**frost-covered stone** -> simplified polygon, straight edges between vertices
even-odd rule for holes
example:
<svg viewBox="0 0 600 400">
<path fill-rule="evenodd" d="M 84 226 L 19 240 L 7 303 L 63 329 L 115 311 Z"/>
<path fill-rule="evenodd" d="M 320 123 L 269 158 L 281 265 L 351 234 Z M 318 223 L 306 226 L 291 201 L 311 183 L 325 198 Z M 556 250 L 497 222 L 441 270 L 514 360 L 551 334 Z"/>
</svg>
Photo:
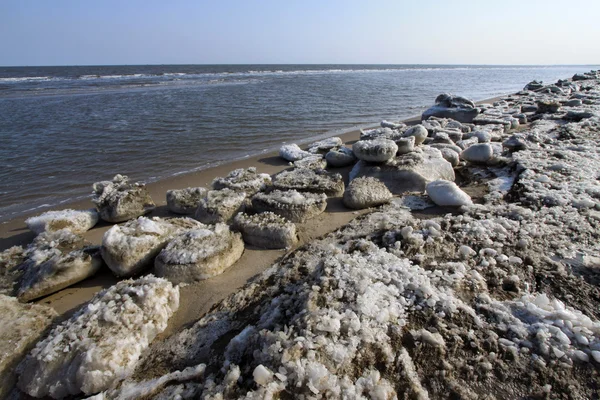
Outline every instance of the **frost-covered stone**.
<svg viewBox="0 0 600 400">
<path fill-rule="evenodd" d="M 350 173 L 350 179 L 352 180 L 357 177 L 366 176 L 373 177 L 384 183 L 393 194 L 398 195 L 407 192 L 421 192 L 425 190 L 425 185 L 432 180 L 444 179 L 453 181 L 455 177 L 454 171 L 451 164 L 445 160 L 439 150 L 426 146 L 420 146 L 412 152 L 398 157 L 386 164 L 375 165 L 360 161 L 357 163 Z"/>
<path fill-rule="evenodd" d="M 294 190 L 303 192 L 324 193 L 330 197 L 338 197 L 342 195 L 345 187 L 343 179 L 341 175 L 337 173 L 331 173 L 321 170 L 315 170 L 303 168 L 299 168 L 289 171 L 284 171 L 274 176 L 273 181 L 273 188 L 281 190 Z"/>
<path fill-rule="evenodd" d="M 166 328 L 168 320 L 179 307 L 179 289 L 167 281 L 150 275 L 139 279 L 122 281 L 98 294 L 70 318 L 54 328 L 44 340 L 38 343 L 28 356 L 19 365 L 17 369 L 19 377 L 18 388 L 33 397 L 49 396 L 57 399 L 82 393 L 89 395 L 108 389 L 112 384 L 127 377 L 131 374 L 141 354 L 158 334 Z"/>
<path fill-rule="evenodd" d="M 460 155 L 461 159 L 471 162 L 476 163 L 485 163 L 489 161 L 493 158 L 494 154 L 493 149 L 491 145 L 486 143 L 480 144 L 474 144 L 462 151 Z"/>
<path fill-rule="evenodd" d="M 357 160 L 352 150 L 348 148 L 344 147 L 339 147 L 341 148 L 333 149 L 326 154 L 325 158 L 329 166 L 336 168 L 349 166 L 354 164 Z"/>
<path fill-rule="evenodd" d="M 16 298 L 0 294 L 0 398 L 5 398 L 15 383 L 16 378 L 14 369 L 18 363 L 43 335 L 53 321 L 58 315 L 54 309 L 43 305 L 27 304 L 20 304 Z"/>
<path fill-rule="evenodd" d="M 168 219 L 139 217 L 122 225 L 116 225 L 110 228 L 103 236 L 101 251 L 102 257 L 108 266 L 117 277 L 130 277 L 153 265 L 154 258 L 167 244 L 174 235 L 186 230 L 204 227 L 204 225 L 190 218 L 178 218 Z"/>
<path fill-rule="evenodd" d="M 463 191 L 453 182 L 445 180 L 439 180 L 428 183 L 426 186 L 426 192 L 434 203 L 440 206 L 456 206 L 471 205 L 473 204 L 470 196 Z"/>
<path fill-rule="evenodd" d="M 279 155 L 286 160 L 292 162 L 300 160 L 306 157 L 314 156 L 314 154 L 307 151 L 303 151 L 297 144 L 288 144 L 290 145 L 285 145 L 281 147 L 279 151 Z"/>
<path fill-rule="evenodd" d="M 352 149 L 355 156 L 360 160 L 377 163 L 386 162 L 395 156 L 398 150 L 398 146 L 394 141 L 386 139 L 375 139 L 373 140 L 361 140 L 353 144 Z"/>
<path fill-rule="evenodd" d="M 208 192 L 206 197 L 199 202 L 194 218 L 203 223 L 211 224 L 230 221 L 238 212 L 244 211 L 245 207 L 245 203 L 247 196 L 245 192 L 237 192 L 229 188 L 218 190 L 212 190 Z"/>
<path fill-rule="evenodd" d="M 359 177 L 351 181 L 346 190 L 343 197 L 343 202 L 348 208 L 357 209 L 361 209 L 378 206 L 387 203 L 393 196 L 392 194 L 384 184 L 376 179 L 371 177 Z"/>
<path fill-rule="evenodd" d="M 116 175 L 112 181 L 103 181 L 94 183 L 92 201 L 97 207 L 100 217 L 105 221 L 114 223 L 126 221 L 151 212 L 156 207 L 143 183 L 129 183 L 128 176 Z"/>
<path fill-rule="evenodd" d="M 166 198 L 168 209 L 172 212 L 178 214 L 193 214 L 197 208 L 199 203 L 206 195 L 208 191 L 205 187 L 189 187 L 188 188 L 175 190 L 168 190 L 166 194 Z"/>
<path fill-rule="evenodd" d="M 285 191 L 275 190 L 269 193 L 258 193 L 252 199 L 252 206 L 254 211 L 259 212 L 272 212 L 292 222 L 303 222 L 324 212 L 327 205 L 327 194 L 321 193 L 299 192 L 295 190 L 289 190 Z"/>
<path fill-rule="evenodd" d="M 327 161 L 320 154 L 313 157 L 307 157 L 297 161 L 293 162 L 294 167 L 300 169 L 306 169 L 321 170 L 327 168 Z"/>
<path fill-rule="evenodd" d="M 428 136 L 428 131 L 423 125 L 419 124 L 414 126 L 413 126 L 408 129 L 403 133 L 403 137 L 414 137 L 415 139 L 415 146 L 417 146 L 423 143 Z"/>
<path fill-rule="evenodd" d="M 20 301 L 27 302 L 51 294 L 84 280 L 96 274 L 103 265 L 98 246 L 86 245 L 82 238 L 77 236 L 71 237 L 64 231 L 57 231 L 53 233 L 60 236 L 42 238 L 41 242 L 36 240 L 28 249 L 28 257 L 19 267 L 23 272 L 19 279 L 16 294 Z"/>
<path fill-rule="evenodd" d="M 479 110 L 475 105 L 473 101 L 460 96 L 456 96 L 448 94 L 440 94 L 435 101 L 435 105 L 425 111 L 422 115 L 422 119 L 426 120 L 431 117 L 448 118 L 461 122 L 466 123 L 472 122 L 475 117 L 479 114 Z"/>
<path fill-rule="evenodd" d="M 342 146 L 343 142 L 341 138 L 337 137 L 331 137 L 312 143 L 308 145 L 308 152 L 315 154 L 318 153 L 325 153 L 336 147 Z"/>
<path fill-rule="evenodd" d="M 212 188 L 218 190 L 228 188 L 240 192 L 245 192 L 248 196 L 252 196 L 256 192 L 265 190 L 271 183 L 271 179 L 270 175 L 262 173 L 257 173 L 256 167 L 252 167 L 245 169 L 237 169 L 229 173 L 227 177 L 221 178 L 215 178 L 212 183 Z"/>
<path fill-rule="evenodd" d="M 234 219 L 233 228 L 241 232 L 244 240 L 248 244 L 262 248 L 273 249 L 280 249 L 292 247 L 297 241 L 297 237 L 295 224 L 278 215 L 271 212 L 265 212 L 260 214 L 250 215 L 243 213 L 238 214 Z"/>
<path fill-rule="evenodd" d="M 82 234 L 95 226 L 99 218 L 98 212 L 94 209 L 84 210 L 79 210 L 65 209 L 67 210 L 49 211 L 34 217 L 28 218 L 25 222 L 29 229 L 38 234 L 47 231 L 55 231 L 63 229 L 67 229 L 74 233 Z"/>
<path fill-rule="evenodd" d="M 176 236 L 159 254 L 155 260 L 155 273 L 159 276 L 163 277 L 174 283 L 191 282 L 207 279 L 213 276 L 218 275 L 235 263 L 241 256 L 244 250 L 244 245 L 240 234 L 231 232 L 228 226 L 222 223 L 218 223 L 213 226 L 189 230 Z"/>
</svg>

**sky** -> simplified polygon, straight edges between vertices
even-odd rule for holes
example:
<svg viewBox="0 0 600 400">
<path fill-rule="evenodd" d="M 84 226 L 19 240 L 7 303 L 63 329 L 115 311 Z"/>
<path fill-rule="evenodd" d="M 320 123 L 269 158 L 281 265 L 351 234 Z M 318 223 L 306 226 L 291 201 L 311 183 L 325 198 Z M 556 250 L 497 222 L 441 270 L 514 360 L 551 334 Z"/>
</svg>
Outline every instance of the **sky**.
<svg viewBox="0 0 600 400">
<path fill-rule="evenodd" d="M 314 0 L 223 0 L 219 1 L 187 0 L 104 0 L 96 1 L 74 0 L 0 0 L 0 66 L 68 65 L 175 64 L 534 64 L 600 64 L 600 0 L 476 0 L 409 0 L 362 1 Z"/>
</svg>

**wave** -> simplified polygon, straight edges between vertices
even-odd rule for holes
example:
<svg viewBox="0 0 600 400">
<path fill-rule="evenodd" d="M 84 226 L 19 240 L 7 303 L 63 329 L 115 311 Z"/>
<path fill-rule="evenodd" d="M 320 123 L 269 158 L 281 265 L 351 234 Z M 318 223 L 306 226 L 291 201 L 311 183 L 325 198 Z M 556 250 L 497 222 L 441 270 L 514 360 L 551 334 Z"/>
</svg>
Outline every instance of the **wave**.
<svg viewBox="0 0 600 400">
<path fill-rule="evenodd" d="M 0 83 L 13 83 L 30 82 L 28 81 L 34 82 L 45 81 L 54 80 L 58 78 L 46 76 L 37 76 L 35 77 L 12 77 L 0 78 Z"/>
</svg>

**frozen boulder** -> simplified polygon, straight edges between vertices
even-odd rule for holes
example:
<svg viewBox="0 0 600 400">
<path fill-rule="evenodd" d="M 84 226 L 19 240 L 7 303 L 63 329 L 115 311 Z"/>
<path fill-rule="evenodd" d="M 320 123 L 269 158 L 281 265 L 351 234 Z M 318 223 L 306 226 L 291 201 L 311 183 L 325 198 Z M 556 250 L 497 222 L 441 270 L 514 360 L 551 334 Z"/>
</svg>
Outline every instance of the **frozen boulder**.
<svg viewBox="0 0 600 400">
<path fill-rule="evenodd" d="M 433 202 L 439 206 L 457 206 L 471 205 L 473 204 L 470 196 L 463 191 L 453 182 L 445 180 L 439 180 L 428 183 L 426 186 L 426 191 Z"/>
<path fill-rule="evenodd" d="M 117 277 L 130 277 L 153 265 L 154 258 L 166 245 L 174 235 L 183 231 L 205 226 L 190 218 L 175 218 L 167 220 L 155 217 L 150 219 L 143 216 L 122 225 L 116 225 L 110 228 L 103 236 L 101 251 L 102 258 Z"/>
<path fill-rule="evenodd" d="M 423 143 L 428 136 L 428 131 L 423 125 L 419 124 L 414 126 L 413 126 L 408 129 L 403 133 L 403 137 L 414 137 L 415 139 L 415 146 L 417 146 Z"/>
<path fill-rule="evenodd" d="M 0 398 L 4 399 L 15 384 L 16 377 L 14 369 L 18 363 L 31 349 L 39 340 L 50 326 L 52 322 L 58 315 L 53 308 L 41 305 L 19 303 L 16 298 L 0 294 Z"/>
<path fill-rule="evenodd" d="M 269 193 L 258 193 L 252 199 L 252 206 L 254 211 L 259 212 L 272 212 L 293 222 L 303 222 L 320 214 L 324 211 L 327 205 L 327 195 L 323 193 L 319 193 L 299 192 L 295 190 L 289 190 L 285 191 L 275 190 Z"/>
<path fill-rule="evenodd" d="M 228 226 L 222 223 L 217 223 L 216 225 L 187 231 L 175 237 L 159 254 L 155 260 L 155 273 L 159 276 L 163 277 L 174 283 L 199 281 L 218 275 L 235 263 L 241 256 L 244 250 L 244 245 L 240 234 L 231 232 Z"/>
<path fill-rule="evenodd" d="M 166 194 L 166 198 L 168 209 L 172 212 L 178 214 L 193 214 L 197 208 L 198 203 L 206 196 L 208 189 L 201 187 L 189 187 L 184 189 L 172 190 L 168 190 Z"/>
<path fill-rule="evenodd" d="M 257 173 L 256 167 L 251 167 L 247 169 L 237 169 L 229 173 L 227 177 L 214 179 L 212 183 L 212 188 L 218 190 L 227 188 L 239 192 L 244 192 L 249 196 L 250 196 L 259 191 L 265 190 L 271 183 L 271 179 L 270 175 L 262 173 Z"/>
<path fill-rule="evenodd" d="M 101 218 L 105 221 L 113 223 L 126 221 L 151 212 L 156 207 L 143 183 L 129 183 L 128 176 L 116 175 L 112 181 L 103 181 L 94 183 L 92 201 L 96 206 Z"/>
<path fill-rule="evenodd" d="M 142 353 L 157 335 L 167 327 L 167 321 L 179 307 L 179 288 L 164 279 L 150 275 L 134 280 L 124 280 L 97 294 L 84 306 L 70 318 L 54 328 L 44 340 L 38 343 L 28 356 L 17 367 L 19 389 L 33 397 L 50 396 L 57 399 L 72 395 L 91 395 L 107 389 L 113 384 L 128 377 L 133 371 Z"/>
<path fill-rule="evenodd" d="M 410 137 L 401 138 L 395 141 L 398 147 L 397 154 L 402 155 L 400 154 L 405 154 L 413 151 L 415 146 L 415 137 L 413 136 L 408 136 Z"/>
<path fill-rule="evenodd" d="M 20 301 L 27 302 L 59 291 L 96 274 L 103 264 L 98 246 L 86 246 L 79 236 L 67 237 L 73 234 L 67 231 L 58 231 L 52 234 L 61 237 L 44 238 L 44 243 L 35 243 L 35 248 L 30 248 L 28 258 L 19 267 L 22 271 L 16 290 L 16 295 Z"/>
<path fill-rule="evenodd" d="M 279 151 L 279 155 L 286 160 L 292 162 L 297 161 L 303 158 L 308 157 L 314 154 L 307 151 L 303 151 L 297 144 L 288 144 L 290 145 L 285 145 L 281 147 Z"/>
<path fill-rule="evenodd" d="M 425 190 L 425 185 L 432 180 L 444 179 L 453 181 L 455 177 L 454 171 L 452 165 L 444 159 L 440 151 L 428 146 L 420 146 L 412 152 L 398 157 L 386 164 L 372 164 L 361 161 L 357 163 L 350 173 L 350 180 L 363 176 L 370 176 L 384 183 L 391 192 L 396 195 L 402 194 L 406 192 L 421 192 Z"/>
<path fill-rule="evenodd" d="M 316 154 L 317 153 L 325 153 L 334 148 L 341 146 L 343 143 L 342 139 L 338 137 L 332 137 L 330 138 L 324 139 L 313 143 L 308 146 L 308 152 Z"/>
<path fill-rule="evenodd" d="M 236 230 L 240 231 L 246 243 L 257 247 L 269 249 L 280 249 L 292 247 L 298 241 L 297 237 L 295 224 L 278 215 L 271 212 L 265 212 L 260 214 L 250 215 L 241 212 L 235 217 L 233 226 Z"/>
<path fill-rule="evenodd" d="M 461 96 L 456 96 L 448 94 L 440 94 L 435 101 L 435 105 L 425 111 L 422 115 L 422 119 L 426 120 L 430 117 L 449 118 L 464 123 L 470 123 L 479 113 L 479 109 L 475 106 L 474 102 Z"/>
<path fill-rule="evenodd" d="M 341 148 L 333 149 L 325 155 L 325 159 L 330 167 L 339 168 L 348 166 L 356 163 L 357 159 L 351 149 L 344 147 L 339 147 Z"/>
<path fill-rule="evenodd" d="M 237 213 L 245 209 L 245 201 L 247 196 L 245 192 L 237 192 L 231 189 L 222 189 L 220 190 L 213 190 L 209 191 L 206 197 L 201 200 L 195 213 L 195 217 L 199 222 L 212 224 L 220 222 L 227 222 L 233 218 Z"/>
<path fill-rule="evenodd" d="M 492 159 L 494 155 L 493 149 L 491 145 L 487 143 L 483 143 L 479 144 L 474 144 L 462 151 L 460 155 L 461 159 L 474 163 L 485 163 Z"/>
<path fill-rule="evenodd" d="M 81 234 L 95 226 L 99 219 L 98 213 L 95 209 L 83 210 L 79 210 L 65 209 L 67 210 L 49 211 L 37 216 L 28 218 L 25 222 L 30 230 L 37 234 L 47 231 L 55 231 L 63 229 L 67 229 L 74 233 Z"/>
<path fill-rule="evenodd" d="M 343 202 L 346 207 L 354 209 L 361 209 L 378 206 L 387 203 L 393 196 L 385 184 L 372 177 L 360 177 L 351 181 L 346 190 L 343 197 Z"/>
<path fill-rule="evenodd" d="M 455 149 L 449 148 L 441 148 L 440 151 L 442 155 L 443 158 L 447 161 L 454 167 L 458 166 L 460 159 L 459 153 L 454 150 Z"/>
<path fill-rule="evenodd" d="M 321 170 L 316 170 L 299 168 L 289 171 L 284 171 L 274 176 L 273 181 L 273 188 L 281 190 L 295 190 L 303 192 L 323 193 L 330 197 L 338 197 L 342 195 L 345 187 L 343 179 L 341 175 L 337 173 L 331 173 Z"/>
<path fill-rule="evenodd" d="M 361 140 L 353 144 L 353 152 L 358 159 L 365 161 L 379 163 L 385 162 L 393 158 L 396 154 L 398 150 L 398 146 L 394 141 L 387 139 L 376 139 L 372 140 Z"/>
<path fill-rule="evenodd" d="M 325 169 L 327 165 L 327 161 L 320 155 L 316 155 L 312 157 L 307 157 L 301 160 L 295 161 L 293 164 L 295 168 L 302 169 L 307 169 L 318 170 Z"/>
</svg>

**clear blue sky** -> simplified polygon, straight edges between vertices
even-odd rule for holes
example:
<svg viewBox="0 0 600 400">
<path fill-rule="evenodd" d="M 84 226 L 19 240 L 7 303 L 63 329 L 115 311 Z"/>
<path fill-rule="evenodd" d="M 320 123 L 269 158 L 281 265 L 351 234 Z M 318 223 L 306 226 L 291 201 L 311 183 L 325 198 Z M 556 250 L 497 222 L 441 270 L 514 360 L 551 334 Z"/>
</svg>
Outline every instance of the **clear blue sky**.
<svg viewBox="0 0 600 400">
<path fill-rule="evenodd" d="M 517 0 L 461 0 L 360 1 L 350 0 L 277 0 L 170 1 L 140 0 L 0 0 L 0 65 L 55 65 L 229 63 L 365 63 L 512 64 L 600 64 L 600 0 Z"/>
</svg>

